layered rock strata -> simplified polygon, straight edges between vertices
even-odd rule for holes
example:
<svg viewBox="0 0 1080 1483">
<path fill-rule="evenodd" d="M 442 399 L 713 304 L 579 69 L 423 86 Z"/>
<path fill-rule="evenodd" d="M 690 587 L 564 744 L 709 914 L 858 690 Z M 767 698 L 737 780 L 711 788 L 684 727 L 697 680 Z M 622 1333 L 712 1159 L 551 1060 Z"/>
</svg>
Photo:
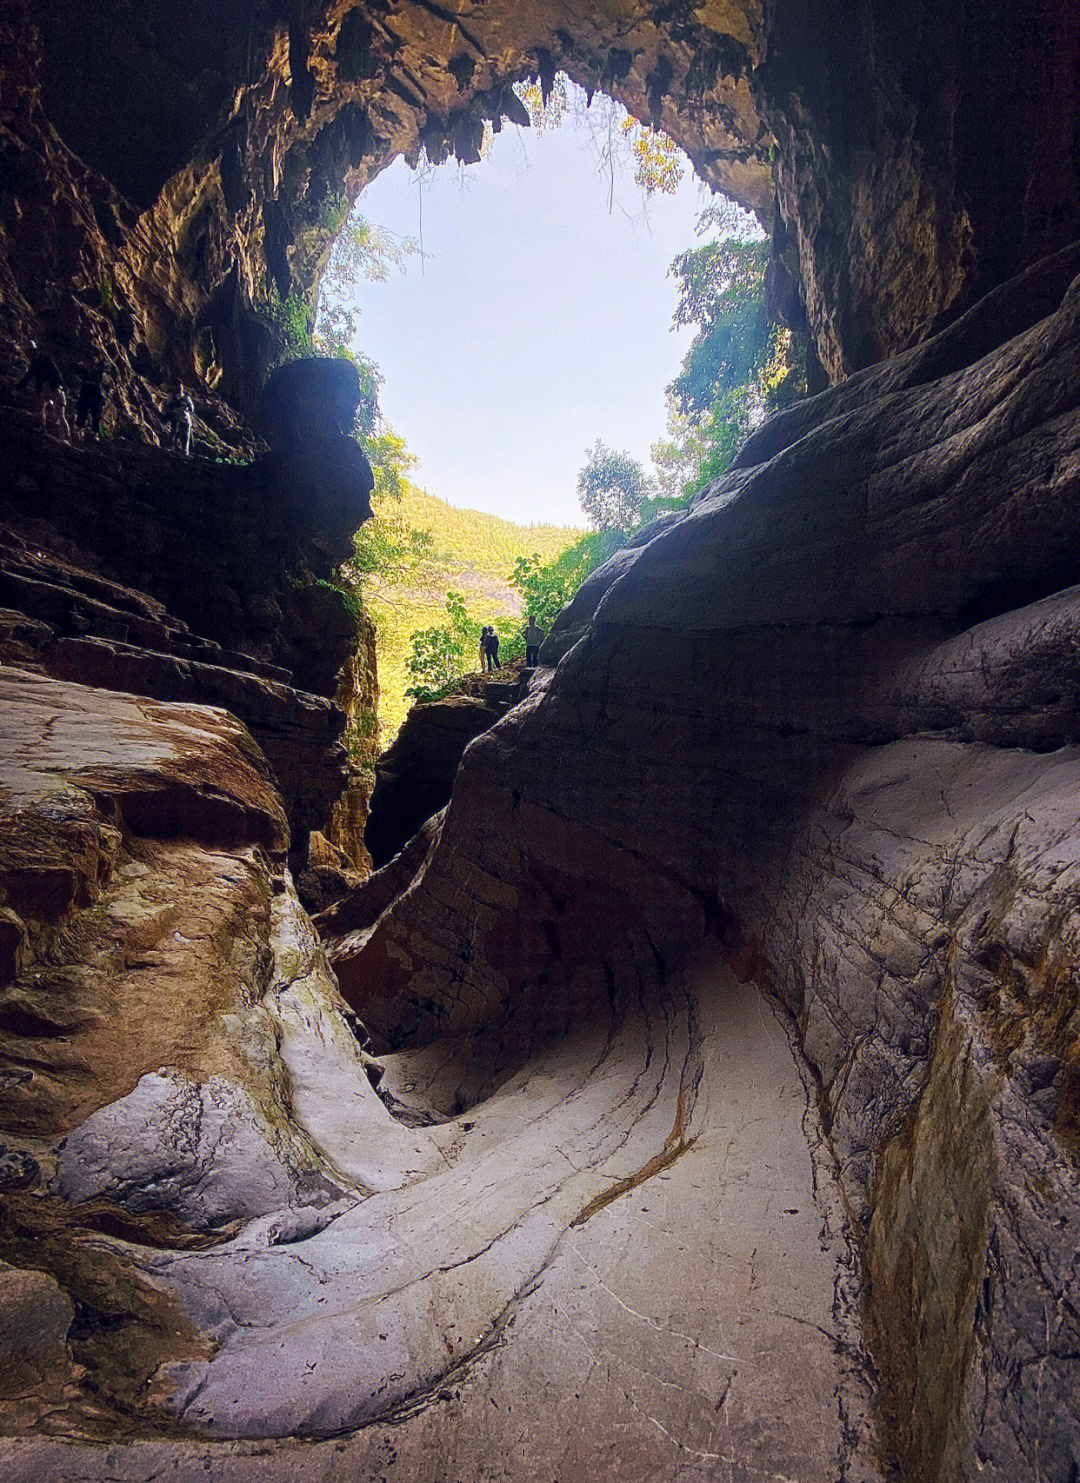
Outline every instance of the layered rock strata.
<svg viewBox="0 0 1080 1483">
<path fill-rule="evenodd" d="M 781 1025 L 714 963 L 669 981 L 638 938 L 618 966 L 640 992 L 612 997 L 599 970 L 576 1014 L 510 1078 L 491 1060 L 488 1088 L 463 1086 L 451 1046 L 419 1047 L 381 1066 L 390 1102 L 414 1117 L 395 1121 L 376 1094 L 321 949 L 283 873 L 286 823 L 262 760 L 241 727 L 222 711 L 121 696 L 10 668 L 1 671 L 0 880 L 11 947 L 0 1004 L 4 1149 L 0 1172 L 3 1424 L 28 1440 L 3 1446 L 4 1476 L 137 1477 L 161 1467 L 182 1479 L 208 1467 L 216 1477 L 294 1476 L 296 1467 L 375 1478 L 503 1465 L 509 1433 L 524 1414 L 535 1431 L 515 1475 L 540 1478 L 555 1464 L 583 1479 L 610 1477 L 611 1455 L 583 1438 L 619 1422 L 618 1467 L 667 1472 L 682 1461 L 801 1471 L 806 1479 L 877 1476 L 867 1456 L 866 1378 L 833 1313 L 834 1289 L 853 1280 L 830 1171 L 803 1131 L 812 1110 Z M 570 1441 L 553 1395 L 552 1344 L 573 1373 L 581 1444 Z M 150 1430 L 190 1440 L 53 1451 L 48 1433 L 117 1438 Z M 251 1455 L 234 1438 L 309 1437 L 304 1454 Z M 319 1449 L 315 1441 L 388 1417 L 398 1422 Z M 731 1203 L 722 1243 L 714 1240 L 717 1197 Z M 658 1242 L 665 1249 L 665 1281 L 649 1274 Z M 704 1259 L 715 1283 L 706 1297 L 699 1281 Z M 796 1433 L 775 1403 L 804 1418 Z"/>
<path fill-rule="evenodd" d="M 225 706 L 248 725 L 270 761 L 284 798 L 300 863 L 312 831 L 326 832 L 350 863 L 365 865 L 362 837 L 368 789 L 350 806 L 343 801 L 351 776 L 342 736 L 375 714 L 374 636 L 365 614 L 333 584 L 337 546 L 320 532 L 322 507 L 282 485 L 270 460 L 248 466 L 189 460 L 122 442 L 68 443 L 41 433 L 25 414 L 0 408 L 0 432 L 13 456 L 14 477 L 5 491 L 0 517 L 0 657 L 39 668 L 58 678 L 146 696 Z M 369 506 L 361 486 L 346 524 L 358 523 Z"/>
<path fill-rule="evenodd" d="M 564 626 L 579 634 L 550 683 L 466 751 L 438 843 L 418 879 L 371 929 L 341 939 L 332 955 L 344 992 L 384 1046 L 454 1040 L 460 1079 L 497 1046 L 509 1063 L 578 1001 L 598 960 L 616 984 L 626 941 L 640 935 L 669 973 L 685 953 L 695 916 L 724 943 L 731 963 L 790 1014 L 862 1260 L 861 1319 L 879 1377 L 877 1419 L 884 1462 L 903 1478 L 1069 1478 L 1078 1443 L 1071 1262 L 1077 1225 L 1075 1155 L 1078 700 L 1073 660 L 1080 560 L 1080 285 L 1075 251 L 1055 258 L 931 343 L 773 420 L 745 449 L 737 468 L 613 566 Z M 1003 325 L 1021 333 L 991 349 Z"/>
<path fill-rule="evenodd" d="M 342 989 L 385 1056 L 374 1067 L 285 874 L 286 824 L 264 760 L 223 711 L 93 690 L 24 670 L 5 672 L 4 940 L 9 983 L 0 996 L 6 1099 L 0 1294 L 8 1301 L 4 1468 L 12 1478 L 343 1477 L 672 1478 L 1069 1479 L 1077 1451 L 1072 1260 L 1075 1245 L 1077 701 L 1080 404 L 1078 254 L 1063 253 L 921 348 L 789 412 L 756 434 L 736 469 L 610 566 L 548 640 L 568 652 L 517 707 L 465 749 L 446 815 L 360 894 L 322 917 Z M 121 1438 L 107 1453 L 76 1439 Z"/>
</svg>

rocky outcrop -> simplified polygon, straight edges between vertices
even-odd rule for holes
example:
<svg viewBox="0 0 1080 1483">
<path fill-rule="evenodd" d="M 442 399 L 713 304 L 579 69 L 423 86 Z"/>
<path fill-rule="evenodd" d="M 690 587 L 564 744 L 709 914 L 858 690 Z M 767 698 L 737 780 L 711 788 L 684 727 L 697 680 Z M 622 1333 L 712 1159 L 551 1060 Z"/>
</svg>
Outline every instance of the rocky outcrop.
<svg viewBox="0 0 1080 1483">
<path fill-rule="evenodd" d="M 394 155 L 476 158 L 485 121 L 520 116 L 511 80 L 561 67 L 670 129 L 702 172 L 774 223 L 773 309 L 813 341 L 826 380 L 892 355 L 760 428 L 731 472 L 593 576 L 544 648 L 556 669 L 461 755 L 448 808 L 366 885 L 321 916 L 348 1009 L 285 866 L 306 862 L 313 901 L 365 863 L 339 737 L 374 692 L 355 651 L 363 620 L 333 584 L 333 565 L 366 505 L 360 464 L 310 482 L 295 438 L 262 464 L 192 463 L 120 440 L 64 445 L 10 410 L 0 420 L 14 469 L 0 555 L 0 1118 L 0 1413 L 5 1477 L 86 1479 L 497 1476 L 523 1480 L 724 1477 L 1068 1482 L 1076 1475 L 1077 983 L 1080 259 L 1066 249 L 1008 287 L 993 286 L 1078 233 L 1076 9 L 1053 0 L 934 13 L 920 0 L 834 12 L 812 0 L 586 10 L 502 0 L 451 12 L 427 3 L 122 8 L 26 0 L 1 16 L 0 336 L 14 380 L 33 332 L 71 369 L 93 351 L 113 369 L 107 430 L 154 442 L 168 377 L 194 381 L 201 453 L 249 460 L 256 448 L 232 409 L 253 412 L 288 318 L 304 311 L 351 197 Z M 341 455 L 338 417 L 316 439 Z"/>
<path fill-rule="evenodd" d="M 16 478 L 7 491 L 0 521 L 0 657 L 39 668 L 58 678 L 151 697 L 225 706 L 246 723 L 270 760 L 285 800 L 299 860 L 312 831 L 332 831 L 338 846 L 362 862 L 363 799 L 336 827 L 331 819 L 350 783 L 352 767 L 342 739 L 374 712 L 374 634 L 356 602 L 334 586 L 333 537 L 325 533 L 325 508 L 284 489 L 273 464 L 224 465 L 175 457 L 127 443 L 68 444 L 41 434 L 22 413 L 0 413 L 0 430 L 15 458 Z M 363 483 L 354 491 L 349 527 L 368 509 Z"/>
<path fill-rule="evenodd" d="M 0 891 L 24 930 L 16 975 L 0 996 L 6 1137 L 0 1205 L 3 1406 L 5 1475 L 133 1476 L 163 1464 L 181 1478 L 208 1465 L 221 1478 L 348 1466 L 411 1478 L 505 1458 L 507 1428 L 523 1403 L 538 1423 L 527 1473 L 545 1477 L 557 1458 L 584 1480 L 608 1476 L 609 1452 L 571 1442 L 550 1394 L 554 1376 L 572 1374 L 581 1435 L 624 1415 L 617 1458 L 655 1473 L 686 1452 L 710 1463 L 739 1453 L 754 1468 L 800 1467 L 805 1479 L 872 1478 L 861 1362 L 842 1349 L 830 1305 L 851 1268 L 827 1169 L 802 1133 L 808 1103 L 780 1023 L 714 964 L 677 983 L 640 959 L 636 1000 L 599 999 L 566 1039 L 534 1045 L 531 1063 L 483 1105 L 465 1107 L 484 1091 L 448 1045 L 391 1059 L 382 1069 L 395 1121 L 375 1094 L 322 953 L 280 867 L 288 841 L 265 765 L 239 725 L 220 710 L 139 700 L 5 668 L 0 674 L 3 750 Z M 707 1296 L 699 1280 L 713 1225 L 716 1164 L 733 1204 Z M 270 1461 L 229 1439 L 311 1438 L 306 1450 Z M 73 1431 L 114 1445 L 53 1454 L 45 1434 Z M 398 1419 L 350 1441 L 316 1442 L 387 1416 Z M 657 1241 L 667 1249 L 663 1282 L 648 1272 Z M 450 1404 L 463 1440 L 438 1439 Z M 150 1429 L 162 1439 L 124 1448 L 120 1438 Z M 776 1220 L 784 1237 L 767 1246 L 760 1233 Z M 596 1365 L 592 1344 L 618 1364 Z"/>
<path fill-rule="evenodd" d="M 1075 253 L 1063 255 L 921 349 L 770 422 L 744 451 L 738 468 L 609 572 L 610 586 L 550 683 L 467 751 L 439 841 L 420 879 L 354 947 L 346 936 L 333 956 L 344 992 L 384 1046 L 483 1035 L 512 1055 L 577 1003 L 599 958 L 613 980 L 629 933 L 672 968 L 697 930 L 716 933 L 736 968 L 789 1012 L 863 1258 L 862 1321 L 880 1377 L 877 1418 L 884 1459 L 904 1478 L 1031 1477 L 1067 1478 L 1077 1444 L 1068 1267 L 1079 1211 L 1073 1207 L 1074 949 L 1078 715 L 1071 665 L 1078 579 L 1077 450 L 1080 445 L 1079 290 Z M 1056 309 L 998 349 L 987 349 L 994 327 L 1033 317 L 1053 299 Z"/>
<path fill-rule="evenodd" d="M 467 689 L 438 701 L 413 705 L 392 745 L 378 757 L 364 839 L 376 869 L 388 864 L 427 821 L 446 806 L 464 749 L 472 741 L 527 695 L 531 671 L 508 671 L 496 677 L 469 676 Z"/>
<path fill-rule="evenodd" d="M 148 1475 L 417 1477 L 499 1472 L 515 1479 L 771 1475 L 816 1480 L 1069 1478 L 1078 1445 L 1071 1280 L 1076 1228 L 1076 875 L 1080 726 L 1073 658 L 1080 619 L 1080 285 L 1076 253 L 1062 253 L 920 348 L 788 412 L 756 433 L 735 469 L 615 561 L 550 636 L 566 655 L 462 755 L 447 812 L 359 892 L 320 917 L 352 1020 L 285 874 L 285 822 L 265 764 L 238 723 L 221 711 L 82 688 L 25 670 L 4 675 L 9 829 L 0 832 L 8 986 L 0 997 L 6 1111 L 0 1256 L 14 1271 L 8 1365 L 26 1376 L 5 1401 L 7 1474 L 145 1479 Z M 30 1354 L 23 1315 L 32 1292 L 46 1303 L 40 1346 Z M 117 1443 L 55 1450 L 42 1430 Z"/>
</svg>

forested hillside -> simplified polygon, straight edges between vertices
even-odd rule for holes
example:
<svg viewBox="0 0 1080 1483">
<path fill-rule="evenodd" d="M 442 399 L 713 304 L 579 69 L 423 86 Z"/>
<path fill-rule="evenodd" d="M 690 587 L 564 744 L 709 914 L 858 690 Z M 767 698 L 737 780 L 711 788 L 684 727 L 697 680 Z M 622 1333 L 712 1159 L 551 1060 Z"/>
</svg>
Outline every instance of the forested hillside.
<svg viewBox="0 0 1080 1483">
<path fill-rule="evenodd" d="M 523 597 L 507 580 L 518 558 L 538 555 L 545 564 L 582 536 L 581 528 L 544 525 L 522 526 L 482 512 L 457 508 L 404 481 L 401 498 L 376 504 L 377 518 L 399 530 L 427 533 L 430 537 L 407 560 L 388 565 L 387 575 L 369 575 L 362 581 L 364 600 L 376 622 L 380 700 L 380 746 L 387 746 L 396 733 L 412 700 L 404 693 L 412 680 L 406 668 L 414 633 L 446 622 L 446 593 L 456 591 L 463 595 L 469 616 L 479 624 L 523 614 Z"/>
</svg>

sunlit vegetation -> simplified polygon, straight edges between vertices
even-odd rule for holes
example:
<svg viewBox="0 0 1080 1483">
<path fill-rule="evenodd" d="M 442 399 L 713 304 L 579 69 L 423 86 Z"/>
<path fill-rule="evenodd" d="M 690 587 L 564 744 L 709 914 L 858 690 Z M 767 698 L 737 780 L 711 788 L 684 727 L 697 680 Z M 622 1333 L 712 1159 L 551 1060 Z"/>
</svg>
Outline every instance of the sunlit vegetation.
<svg viewBox="0 0 1080 1483">
<path fill-rule="evenodd" d="M 580 529 L 546 525 L 520 526 L 485 513 L 455 508 L 408 483 L 399 467 L 400 495 L 375 492 L 375 518 L 364 526 L 356 540 L 357 556 L 345 571 L 355 581 L 376 624 L 380 691 L 380 741 L 385 747 L 395 735 L 409 706 L 409 687 L 434 691 L 478 666 L 478 629 L 487 622 L 498 628 L 510 658 L 524 611 L 524 597 L 510 577 L 521 557 L 542 564 L 553 561 L 583 535 Z M 451 629 L 453 644 L 434 638 L 421 647 L 439 656 L 426 679 L 441 676 L 440 683 L 425 683 L 425 676 L 408 670 L 414 636 L 435 629 Z M 455 626 L 447 605 L 448 593 L 460 594 L 466 619 Z"/>
<path fill-rule="evenodd" d="M 562 124 L 569 115 L 586 124 L 591 132 L 601 166 L 610 173 L 628 163 L 633 169 L 635 182 L 646 198 L 656 193 L 674 194 L 685 172 L 687 158 L 667 134 L 635 119 L 619 104 L 604 93 L 589 94 L 561 72 L 548 79 L 538 78 L 516 84 L 514 92 L 526 109 L 531 127 L 539 135 Z"/>
</svg>

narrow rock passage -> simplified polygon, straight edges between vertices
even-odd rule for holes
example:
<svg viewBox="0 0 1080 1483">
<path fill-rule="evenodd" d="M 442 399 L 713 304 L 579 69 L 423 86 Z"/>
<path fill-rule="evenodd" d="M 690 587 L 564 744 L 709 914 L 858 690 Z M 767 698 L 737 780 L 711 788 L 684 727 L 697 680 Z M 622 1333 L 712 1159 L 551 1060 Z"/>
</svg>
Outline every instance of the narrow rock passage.
<svg viewBox="0 0 1080 1483">
<path fill-rule="evenodd" d="M 828 1169 L 816 1148 L 813 1116 L 783 1029 L 757 991 L 714 966 L 540 1056 L 470 1114 L 422 1132 L 442 1149 L 438 1171 L 362 1200 L 306 1238 L 277 1243 L 271 1217 L 210 1252 L 156 1254 L 146 1265 L 220 1346 L 211 1361 L 166 1368 L 172 1407 L 186 1426 L 223 1439 L 357 1431 L 332 1441 L 278 1444 L 272 1457 L 244 1442 L 134 1444 L 107 1452 L 60 1444 L 6 1444 L 0 1456 L 5 1478 L 123 1479 L 248 1478 L 534 1480 L 538 1483 L 678 1479 L 793 1479 L 803 1483 L 876 1477 L 860 1456 L 865 1396 L 858 1355 L 833 1314 L 851 1264 Z"/>
</svg>

